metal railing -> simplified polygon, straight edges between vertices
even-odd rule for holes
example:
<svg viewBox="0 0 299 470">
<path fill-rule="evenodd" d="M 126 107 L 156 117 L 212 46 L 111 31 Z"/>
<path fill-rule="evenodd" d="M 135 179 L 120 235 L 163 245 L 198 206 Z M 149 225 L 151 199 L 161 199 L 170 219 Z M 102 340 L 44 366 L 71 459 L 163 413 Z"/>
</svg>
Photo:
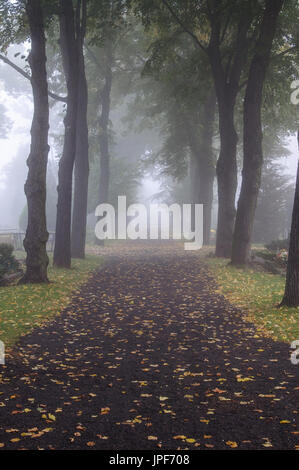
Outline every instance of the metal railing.
<svg viewBox="0 0 299 470">
<path fill-rule="evenodd" d="M 23 241 L 25 236 L 25 232 L 17 230 L 18 229 L 0 229 L 0 243 L 9 243 L 13 245 L 15 251 L 24 251 Z M 55 232 L 50 231 L 48 240 L 47 245 L 47 251 L 52 252 L 53 252 L 54 248 L 55 240 Z"/>
</svg>

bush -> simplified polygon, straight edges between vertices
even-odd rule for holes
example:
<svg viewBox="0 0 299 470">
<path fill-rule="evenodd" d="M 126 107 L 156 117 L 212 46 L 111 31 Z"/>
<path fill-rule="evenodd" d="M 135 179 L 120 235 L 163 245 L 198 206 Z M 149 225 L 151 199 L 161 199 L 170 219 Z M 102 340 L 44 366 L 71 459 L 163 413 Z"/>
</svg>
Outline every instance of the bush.
<svg viewBox="0 0 299 470">
<path fill-rule="evenodd" d="M 268 250 L 270 251 L 277 252 L 283 250 L 287 250 L 288 252 L 289 246 L 289 237 L 288 239 L 278 240 L 271 241 L 269 244 L 265 245 Z"/>
<path fill-rule="evenodd" d="M 18 262 L 13 255 L 13 251 L 14 249 L 12 245 L 4 243 L 0 244 L 0 281 L 3 279 L 4 275 L 14 272 L 19 268 L 19 264 Z"/>
<path fill-rule="evenodd" d="M 285 249 L 283 249 L 279 251 L 276 256 L 279 264 L 284 267 L 287 267 L 288 255 L 288 251 Z"/>
</svg>

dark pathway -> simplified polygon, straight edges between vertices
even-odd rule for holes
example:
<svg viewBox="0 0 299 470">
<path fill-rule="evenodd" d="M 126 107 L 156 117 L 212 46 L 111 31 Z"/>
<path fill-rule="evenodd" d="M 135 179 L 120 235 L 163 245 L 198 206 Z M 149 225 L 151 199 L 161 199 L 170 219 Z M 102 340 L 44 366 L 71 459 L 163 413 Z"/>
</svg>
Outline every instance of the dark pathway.
<svg viewBox="0 0 299 470">
<path fill-rule="evenodd" d="M 289 449 L 299 447 L 298 405 L 299 401 L 299 366 L 291 365 L 289 345 L 258 337 L 253 326 L 243 321 L 239 313 L 220 296 L 214 293 L 215 285 L 199 258 L 195 254 L 152 245 L 148 249 L 128 250 L 115 257 L 88 282 L 65 311 L 53 322 L 25 337 L 18 347 L 21 359 L 0 367 L 0 446 L 4 449 L 142 449 Z"/>
</svg>

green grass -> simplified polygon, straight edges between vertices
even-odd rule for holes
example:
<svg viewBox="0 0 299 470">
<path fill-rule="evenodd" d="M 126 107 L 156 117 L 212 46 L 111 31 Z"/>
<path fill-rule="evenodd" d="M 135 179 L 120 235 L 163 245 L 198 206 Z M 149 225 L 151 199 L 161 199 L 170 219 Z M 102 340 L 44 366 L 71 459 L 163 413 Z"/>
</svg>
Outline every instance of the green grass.
<svg viewBox="0 0 299 470">
<path fill-rule="evenodd" d="M 98 268 L 101 263 L 101 257 L 88 255 L 85 260 L 72 260 L 72 269 L 68 270 L 49 267 L 49 278 L 51 283 L 47 285 L 43 284 L 14 285 L 6 287 L 0 287 L 0 339 L 4 342 L 6 347 L 12 346 L 17 341 L 19 337 L 29 332 L 35 327 L 52 318 L 62 310 L 67 305 L 71 295 L 87 280 L 90 274 L 94 269 Z"/>
<path fill-rule="evenodd" d="M 258 331 L 277 340 L 288 342 L 299 339 L 299 308 L 276 308 L 282 298 L 284 292 L 285 280 L 283 276 L 261 272 L 257 272 L 252 269 L 239 269 L 228 265 L 228 260 L 209 257 L 205 259 L 216 279 L 219 285 L 219 291 L 225 295 L 233 304 L 243 309 L 247 314 L 247 318 L 257 325 Z"/>
</svg>

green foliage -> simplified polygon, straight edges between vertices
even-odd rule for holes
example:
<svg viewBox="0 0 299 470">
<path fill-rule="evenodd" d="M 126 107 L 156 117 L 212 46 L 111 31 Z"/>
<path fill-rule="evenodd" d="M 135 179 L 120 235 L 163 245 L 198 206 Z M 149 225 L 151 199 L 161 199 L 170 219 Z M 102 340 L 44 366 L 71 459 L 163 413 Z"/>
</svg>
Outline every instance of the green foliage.
<svg viewBox="0 0 299 470">
<path fill-rule="evenodd" d="M 111 160 L 111 182 L 109 190 L 109 202 L 117 208 L 117 199 L 119 195 L 125 195 L 127 198 L 127 203 L 130 204 L 136 201 L 138 189 L 140 185 L 142 176 L 142 172 L 139 164 L 134 161 L 130 161 L 128 157 L 123 156 L 121 157 L 113 157 Z M 89 212 L 93 213 L 98 204 L 99 180 L 100 171 L 99 164 L 99 160 L 94 160 L 91 164 L 89 191 L 89 197 L 88 208 Z"/>
<path fill-rule="evenodd" d="M 285 0 L 283 9 L 278 19 L 278 24 L 273 45 L 272 53 L 263 92 L 264 97 L 263 104 L 262 118 L 264 126 L 264 134 L 274 137 L 278 134 L 289 134 L 297 131 L 299 124 L 298 108 L 292 104 L 290 100 L 291 91 L 290 86 L 292 81 L 298 78 L 299 46 L 299 35 L 298 31 L 299 11 L 299 5 L 297 0 Z"/>
<path fill-rule="evenodd" d="M 144 73 L 149 74 L 165 85 L 158 99 L 152 99 L 152 113 L 165 113 L 162 118 L 164 125 L 167 118 L 167 110 L 171 105 L 171 93 L 175 98 L 175 103 L 182 113 L 181 97 L 189 114 L 193 114 L 190 122 L 195 123 L 193 109 L 196 102 L 199 108 L 202 101 L 200 90 L 204 91 L 211 80 L 209 66 L 205 52 L 210 41 L 211 22 L 217 18 L 221 41 L 219 45 L 223 69 L 228 77 L 236 45 L 237 26 L 241 17 L 249 15 L 252 19 L 248 34 L 248 60 L 243 72 L 241 90 L 236 109 L 236 122 L 238 133 L 242 135 L 242 123 L 243 95 L 248 73 L 248 68 L 254 49 L 264 6 L 264 1 L 245 2 L 238 0 L 228 2 L 224 0 L 212 2 L 192 0 L 187 2 L 176 0 L 146 0 L 134 1 L 136 15 L 140 16 L 147 30 L 151 56 L 147 62 Z M 272 138 L 294 132 L 298 127 L 298 114 L 295 106 L 290 103 L 290 84 L 298 72 L 298 31 L 299 9 L 297 0 L 287 0 L 279 19 L 269 68 L 265 84 L 262 116 L 264 134 Z M 176 148 L 177 157 L 186 153 L 182 136 L 182 121 L 167 129 L 168 133 L 159 155 L 154 155 L 155 159 L 154 164 L 159 163 L 167 167 L 167 160 L 170 160 L 169 171 L 173 173 L 175 160 L 180 161 L 174 156 L 176 139 L 178 144 Z M 176 113 L 170 108 L 171 121 L 174 121 Z M 188 64 L 188 58 L 193 52 Z"/>
<path fill-rule="evenodd" d="M 25 12 L 25 2 L 18 0 L 17 2 L 13 2 L 6 0 L 0 0 L 0 52 L 6 52 L 9 46 L 14 43 L 19 43 L 24 41 L 28 38 L 27 23 Z"/>
<path fill-rule="evenodd" d="M 119 29 L 123 27 L 126 23 L 126 16 L 128 9 L 128 0 L 89 0 L 88 5 L 88 17 L 87 28 L 89 32 L 89 36 L 88 40 L 89 44 L 103 46 L 107 40 L 112 40 L 118 35 Z"/>
<path fill-rule="evenodd" d="M 13 251 L 14 249 L 12 245 L 4 243 L 0 243 L 0 282 L 6 274 L 9 274 L 17 270 L 19 265 L 17 261 L 13 255 Z"/>
<path fill-rule="evenodd" d="M 147 170 L 154 169 L 156 175 L 160 173 L 160 177 L 170 176 L 177 181 L 184 179 L 187 175 L 190 156 L 190 133 L 194 136 L 198 146 L 202 124 L 201 119 L 203 104 L 213 85 L 207 56 L 194 47 L 193 41 L 180 30 L 176 25 L 167 29 L 160 25 L 160 30 L 155 25 L 147 28 L 145 35 L 149 46 L 146 60 L 142 75 L 134 101 L 130 105 L 130 114 L 138 123 L 139 128 L 152 127 L 159 129 L 161 144 L 158 150 L 149 152 L 142 158 Z"/>
</svg>

